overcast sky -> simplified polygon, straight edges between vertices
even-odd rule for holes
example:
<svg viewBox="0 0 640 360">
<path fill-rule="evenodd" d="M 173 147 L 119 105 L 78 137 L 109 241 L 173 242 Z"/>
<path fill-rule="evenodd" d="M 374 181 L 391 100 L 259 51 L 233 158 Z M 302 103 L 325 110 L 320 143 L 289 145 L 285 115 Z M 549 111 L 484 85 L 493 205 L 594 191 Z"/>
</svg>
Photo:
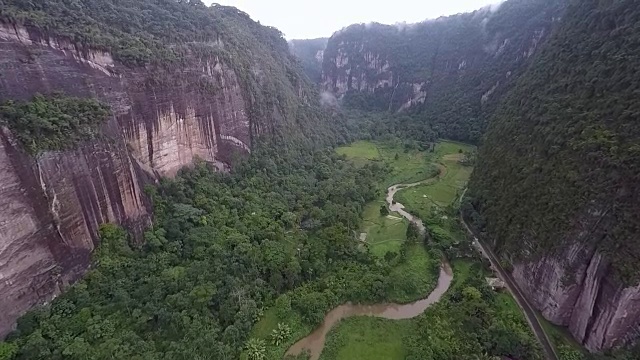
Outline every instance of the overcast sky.
<svg viewBox="0 0 640 360">
<path fill-rule="evenodd" d="M 351 24 L 360 23 L 377 22 L 387 24 L 392 24 L 404 22 L 413 23 L 428 19 L 432 19 L 444 15 L 450 15 L 475 10 L 487 5 L 499 2 L 499 0 L 370 0 L 326 0 L 320 1 L 300 0 L 203 0 L 206 4 L 215 3 L 234 6 L 249 14 L 254 20 L 259 21 L 263 24 L 276 27 L 284 33 L 287 39 L 305 39 L 331 36 L 333 32 Z"/>
</svg>

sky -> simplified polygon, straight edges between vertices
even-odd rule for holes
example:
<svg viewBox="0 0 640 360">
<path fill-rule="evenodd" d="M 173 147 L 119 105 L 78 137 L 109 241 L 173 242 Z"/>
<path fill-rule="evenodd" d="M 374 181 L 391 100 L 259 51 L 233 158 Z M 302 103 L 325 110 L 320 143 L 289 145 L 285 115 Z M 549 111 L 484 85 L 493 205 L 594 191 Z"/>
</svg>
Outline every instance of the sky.
<svg viewBox="0 0 640 360">
<path fill-rule="evenodd" d="M 377 22 L 385 24 L 393 24 L 405 22 L 413 23 L 442 16 L 471 11 L 499 2 L 499 0 L 357 0 L 324 0 L 320 1 L 304 0 L 203 0 L 207 4 L 216 3 L 234 6 L 247 13 L 255 20 L 260 22 L 264 25 L 273 26 L 282 31 L 287 39 L 307 39 L 323 37 L 330 37 L 332 33 L 354 23 L 362 23 Z"/>
</svg>

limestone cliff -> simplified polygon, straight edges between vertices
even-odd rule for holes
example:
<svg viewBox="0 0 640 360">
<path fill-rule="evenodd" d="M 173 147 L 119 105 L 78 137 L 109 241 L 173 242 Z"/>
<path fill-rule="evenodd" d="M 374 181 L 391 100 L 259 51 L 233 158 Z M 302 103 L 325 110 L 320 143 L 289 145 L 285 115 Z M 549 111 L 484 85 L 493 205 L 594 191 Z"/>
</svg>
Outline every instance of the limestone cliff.
<svg viewBox="0 0 640 360">
<path fill-rule="evenodd" d="M 234 149 L 248 153 L 251 143 L 248 105 L 243 97 L 238 78 L 234 71 L 217 58 L 195 58 L 188 66 L 169 70 L 164 68 L 130 69 L 115 62 L 109 53 L 81 46 L 62 38 L 45 36 L 41 32 L 18 25 L 5 23 L 0 26 L 0 65 L 4 69 L 0 84 L 0 99 L 28 99 L 34 94 L 61 91 L 69 95 L 95 97 L 110 105 L 122 130 L 122 135 L 136 159 L 145 170 L 162 175 L 174 175 L 179 168 L 190 163 L 195 156 L 211 162 L 229 162 Z"/>
<path fill-rule="evenodd" d="M 34 157 L 26 153 L 7 128 L 2 128 L 0 148 L 0 193 L 4 201 L 0 205 L 0 293 L 4 296 L 0 306 L 0 337 L 8 333 L 19 316 L 36 304 L 46 302 L 80 277 L 90 264 L 90 255 L 96 244 L 99 225 L 108 222 L 124 225 L 138 238 L 151 220 L 149 203 L 143 191 L 143 186 L 162 176 L 173 176 L 197 157 L 226 171 L 235 157 L 251 153 L 253 137 L 274 134 L 295 120 L 300 123 L 303 119 L 291 116 L 309 97 L 302 76 L 292 71 L 285 82 L 265 76 L 265 72 L 274 76 L 279 75 L 264 62 L 270 56 L 287 58 L 287 52 L 264 54 L 253 48 L 256 58 L 223 60 L 229 49 L 221 37 L 190 44 L 179 63 L 136 66 L 122 63 L 106 49 L 75 41 L 68 37 L 12 21 L 0 22 L 0 102 L 8 100 L 29 100 L 36 93 L 60 92 L 70 96 L 95 98 L 110 107 L 113 117 L 101 127 L 99 138 L 65 151 L 47 151 Z M 247 16 L 225 8 L 235 16 Z"/>
<path fill-rule="evenodd" d="M 588 0 L 571 2 L 560 24 L 496 111 L 489 128 L 470 182 L 470 193 L 477 213 L 471 213 L 503 258 L 514 265 L 514 276 L 544 316 L 554 323 L 567 326 L 574 337 L 592 351 L 627 345 L 640 338 L 640 240 L 640 170 L 638 166 L 640 133 L 637 123 L 640 106 L 637 100 L 640 83 L 634 80 L 640 72 L 638 57 L 640 12 L 635 2 L 612 3 Z"/>
<path fill-rule="evenodd" d="M 563 11 L 565 1 L 538 0 L 532 1 L 510 0 L 498 8 L 486 8 L 467 14 L 462 14 L 414 24 L 390 26 L 377 24 L 353 25 L 335 33 L 328 42 L 324 55 L 322 84 L 325 89 L 343 97 L 360 99 L 357 103 L 376 110 L 407 111 L 422 115 L 425 120 L 435 124 L 454 123 L 463 123 L 473 118 L 478 127 L 467 131 L 453 132 L 439 135 L 469 141 L 479 141 L 485 122 L 503 95 L 515 82 L 557 23 Z"/>
</svg>

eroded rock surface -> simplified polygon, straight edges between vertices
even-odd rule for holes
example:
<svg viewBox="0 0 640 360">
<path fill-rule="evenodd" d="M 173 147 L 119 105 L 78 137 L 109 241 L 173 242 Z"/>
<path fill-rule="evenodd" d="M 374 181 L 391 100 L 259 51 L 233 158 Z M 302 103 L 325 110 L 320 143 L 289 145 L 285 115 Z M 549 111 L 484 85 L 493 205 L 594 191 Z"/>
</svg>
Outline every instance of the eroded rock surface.
<svg viewBox="0 0 640 360">
<path fill-rule="evenodd" d="M 145 226 L 150 224 L 150 205 L 143 192 L 144 185 L 154 181 L 160 176 L 174 176 L 179 169 L 199 158 L 226 169 L 233 156 L 250 153 L 252 136 L 248 105 L 238 76 L 228 65 L 214 57 L 194 57 L 187 65 L 171 68 L 128 68 L 115 62 L 109 53 L 13 24 L 0 23 L 0 100 L 30 100 L 34 94 L 60 91 L 70 96 L 93 97 L 110 106 L 113 116 L 103 125 L 99 138 L 66 151 L 47 152 L 34 156 L 25 153 L 8 129 L 3 128 L 0 145 L 0 196 L 3 200 L 0 205 L 0 337 L 8 333 L 19 316 L 35 305 L 49 301 L 81 276 L 90 264 L 90 254 L 97 244 L 99 225 L 106 223 L 122 224 L 139 238 Z M 269 130 L 268 118 L 261 124 L 255 124 L 255 128 Z"/>
</svg>

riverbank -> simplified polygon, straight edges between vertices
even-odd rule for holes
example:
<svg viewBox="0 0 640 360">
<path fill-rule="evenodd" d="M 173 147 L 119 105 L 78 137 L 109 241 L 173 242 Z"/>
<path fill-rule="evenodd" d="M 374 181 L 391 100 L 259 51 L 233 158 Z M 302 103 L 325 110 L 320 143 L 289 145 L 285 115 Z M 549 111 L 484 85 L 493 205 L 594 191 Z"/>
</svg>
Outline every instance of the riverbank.
<svg viewBox="0 0 640 360">
<path fill-rule="evenodd" d="M 441 161 L 443 156 L 459 154 L 462 148 L 453 147 L 448 143 L 442 143 L 437 146 L 434 152 L 418 151 L 406 153 L 397 149 L 365 142 L 358 142 L 349 147 L 337 150 L 354 161 L 363 164 L 369 161 L 384 161 L 392 168 L 390 179 L 400 179 L 412 182 L 392 185 L 386 189 L 385 202 L 390 212 L 389 217 L 383 217 L 385 222 L 394 219 L 393 227 L 371 226 L 380 215 L 376 213 L 380 207 L 367 207 L 363 229 L 364 238 L 375 254 L 382 256 L 398 248 L 406 239 L 406 235 L 397 231 L 400 226 L 406 231 L 408 223 L 414 223 L 421 234 L 426 235 L 427 231 L 421 219 L 405 210 L 405 206 L 393 198 L 400 192 L 418 186 L 431 186 L 440 182 L 450 173 L 447 168 Z M 337 328 L 331 332 L 327 349 L 320 358 L 325 359 L 351 359 L 360 358 L 387 359 L 400 359 L 406 346 L 401 340 L 408 334 L 396 333 L 395 340 L 389 339 L 380 342 L 375 340 L 381 333 L 378 326 L 368 326 L 363 324 L 376 325 L 388 323 L 390 327 L 399 329 L 416 326 L 412 322 L 400 321 L 399 325 L 387 320 L 375 319 L 381 315 L 365 311 L 363 314 L 353 313 L 341 314 L 343 320 Z M 336 315 L 332 312 L 326 318 L 325 323 L 306 338 L 302 339 L 291 348 L 288 354 L 293 355 L 298 354 L 305 345 L 312 349 L 311 360 L 317 359 L 320 355 L 317 351 L 319 342 L 324 342 L 327 328 L 335 325 Z M 438 286 L 428 298 L 418 302 L 433 305 L 444 295 L 451 282 L 443 283 L 444 275 L 452 274 L 451 266 L 444 262 Z M 405 306 L 412 318 L 421 315 L 427 308 L 411 304 Z M 406 272 L 398 271 L 398 281 L 402 283 L 402 275 L 406 276 L 417 273 L 420 278 L 419 271 Z M 385 235 L 397 244 L 395 249 L 385 242 Z M 411 248 L 426 253 L 427 251 L 421 244 Z M 352 331 L 353 324 L 365 325 L 357 332 Z M 369 315 L 373 318 L 352 317 L 355 315 Z M 416 268 L 426 264 L 416 260 Z M 385 334 L 394 330 L 383 327 Z M 378 305 L 384 308 L 398 305 Z M 416 176 L 430 175 L 423 179 Z M 405 219 L 400 225 L 397 219 Z M 356 310 L 352 306 L 348 305 L 349 309 Z M 382 318 L 387 318 L 386 314 L 382 314 Z M 439 258 L 438 254 L 430 256 Z M 389 185 L 388 179 L 384 185 Z M 446 289 L 441 286 L 446 284 Z M 371 357 L 366 354 L 376 355 Z"/>
<path fill-rule="evenodd" d="M 456 221 L 457 205 L 456 192 L 448 192 L 450 201 L 431 213 L 438 216 L 414 217 L 416 209 L 408 206 L 404 209 L 391 201 L 391 212 L 386 216 L 379 211 L 391 185 L 421 182 L 427 178 L 416 178 L 416 174 L 429 175 L 430 180 L 412 187 L 395 187 L 395 200 L 402 194 L 421 187 L 443 186 L 443 182 L 461 178 L 448 174 L 465 173 L 457 171 L 451 172 L 449 167 L 464 166 L 459 163 L 460 153 L 466 151 L 459 144 L 439 143 L 434 152 L 414 150 L 405 153 L 402 148 L 394 149 L 386 144 L 366 143 L 360 142 L 355 152 L 367 158 L 356 159 L 346 157 L 360 166 L 383 170 L 390 175 L 380 181 L 380 198 L 367 205 L 363 213 L 364 220 L 359 233 L 354 232 L 353 241 L 359 243 L 361 251 L 374 258 L 384 276 L 353 270 L 347 274 L 337 268 L 338 275 L 311 284 L 279 298 L 274 306 L 266 310 L 263 317 L 254 327 L 251 338 L 264 339 L 266 346 L 266 359 L 282 359 L 288 349 L 298 350 L 310 338 L 315 339 L 312 359 L 329 360 L 383 360 L 414 358 L 464 358 L 479 353 L 512 358 L 542 359 L 541 354 L 524 318 L 508 303 L 512 298 L 496 293 L 488 287 L 484 278 L 488 273 Z M 330 296 L 346 284 L 354 285 L 367 284 L 366 297 L 360 296 L 362 303 L 377 302 L 384 310 L 387 302 L 409 303 L 430 293 L 436 285 L 436 274 L 430 275 L 429 264 L 438 264 L 441 253 L 446 253 L 452 259 L 453 281 L 443 295 L 448 301 L 434 303 L 411 319 L 393 320 L 374 317 L 381 312 L 372 310 L 377 306 L 342 305 Z M 409 220 L 404 219 L 403 212 L 416 221 L 425 220 L 423 224 L 430 235 L 429 251 L 420 244 L 410 245 L 405 241 Z M 286 341 L 275 344 L 272 334 L 280 325 L 287 325 L 291 331 Z M 305 309 L 316 309 L 323 315 L 318 318 L 303 317 L 299 311 L 302 303 Z M 294 306 L 282 306 L 282 297 L 287 297 Z M 420 284 L 417 280 L 431 277 L 432 281 Z M 349 297 L 358 294 L 359 290 L 349 289 Z M 390 183 L 388 179 L 404 179 L 404 182 Z M 313 296 L 305 296 L 305 288 L 309 288 Z M 403 289 L 403 293 L 393 293 L 395 287 Z M 340 315 L 346 308 L 354 312 Z M 309 324 L 322 324 L 325 319 L 325 326 L 310 326 Z M 353 149 L 338 149 L 349 154 Z M 308 359 L 304 354 L 295 359 Z M 325 308 L 326 304 L 333 304 L 332 308 Z M 437 172 L 438 168 L 447 170 Z"/>
<path fill-rule="evenodd" d="M 306 352 L 310 355 L 310 360 L 318 360 L 323 351 L 327 335 L 337 323 L 345 319 L 360 316 L 366 316 L 394 320 L 401 320 L 412 319 L 420 315 L 431 306 L 439 302 L 450 286 L 453 279 L 453 273 L 449 264 L 443 258 L 436 288 L 425 298 L 409 304 L 392 304 L 362 305 L 344 304 L 330 311 L 325 317 L 321 326 L 295 344 L 288 350 L 286 355 L 297 356 Z M 418 229 L 419 233 L 425 236 L 426 230 L 421 220 L 405 211 L 403 205 L 395 201 L 394 196 L 400 189 L 414 187 L 430 179 L 426 179 L 421 182 L 409 184 L 397 184 L 388 188 L 386 198 L 386 206 L 392 211 L 401 215 Z M 353 358 L 351 354 L 354 350 L 362 356 L 366 355 L 368 351 L 359 351 L 347 341 L 343 346 L 350 350 L 345 356 Z M 340 351 L 339 347 L 332 343 L 331 349 Z M 442 170 L 440 174 L 433 179 L 437 180 L 446 171 Z M 384 352 L 378 355 L 387 356 Z"/>
</svg>

